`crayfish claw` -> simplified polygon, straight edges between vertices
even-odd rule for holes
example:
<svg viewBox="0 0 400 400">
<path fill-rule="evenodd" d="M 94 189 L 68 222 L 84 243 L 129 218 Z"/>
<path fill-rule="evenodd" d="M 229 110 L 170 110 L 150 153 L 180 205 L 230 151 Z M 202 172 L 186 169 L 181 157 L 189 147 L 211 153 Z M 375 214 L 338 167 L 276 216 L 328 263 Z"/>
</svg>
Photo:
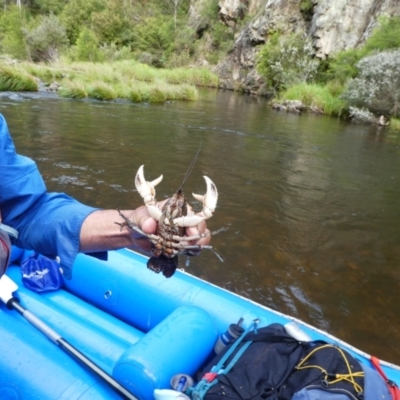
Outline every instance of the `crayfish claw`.
<svg viewBox="0 0 400 400">
<path fill-rule="evenodd" d="M 149 182 L 145 180 L 144 175 L 144 165 L 141 165 L 138 170 L 135 179 L 135 184 L 136 188 L 143 199 L 146 205 L 156 205 L 155 193 L 156 195 L 155 186 L 161 182 L 163 178 L 163 175 L 154 180 Z"/>
<path fill-rule="evenodd" d="M 195 199 L 202 202 L 203 208 L 202 212 L 204 216 L 204 220 L 210 218 L 215 210 L 217 204 L 218 196 L 218 191 L 216 186 L 211 179 L 206 176 L 203 176 L 206 182 L 207 188 L 205 195 L 201 195 L 193 193 L 192 194 Z"/>
<path fill-rule="evenodd" d="M 135 179 L 135 185 L 137 190 L 143 199 L 145 204 L 146 205 L 151 216 L 158 221 L 160 219 L 162 212 L 157 206 L 157 202 L 155 196 L 156 195 L 155 186 L 160 183 L 163 178 L 163 175 L 154 180 L 149 182 L 145 180 L 144 175 L 144 165 L 141 165 L 138 170 Z"/>
</svg>

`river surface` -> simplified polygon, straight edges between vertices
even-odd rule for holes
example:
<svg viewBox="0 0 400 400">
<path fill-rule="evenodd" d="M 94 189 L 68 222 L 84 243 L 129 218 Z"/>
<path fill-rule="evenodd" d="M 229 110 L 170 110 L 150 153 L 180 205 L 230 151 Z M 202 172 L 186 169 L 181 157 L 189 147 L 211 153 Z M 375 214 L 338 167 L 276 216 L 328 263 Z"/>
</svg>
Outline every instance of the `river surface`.
<svg viewBox="0 0 400 400">
<path fill-rule="evenodd" d="M 202 143 L 199 158 L 185 187 L 185 193 L 205 193 L 205 184 L 202 175 L 210 176 L 219 189 L 219 201 L 214 217 L 207 222 L 211 231 L 225 226 L 230 229 L 212 237 L 212 243 L 226 261 L 221 263 L 210 250 L 191 260 L 188 272 L 275 309 L 302 319 L 333 334 L 365 351 L 400 365 L 400 138 L 374 126 L 356 125 L 323 116 L 280 113 L 269 108 L 264 100 L 229 92 L 204 90 L 197 102 L 175 102 L 158 105 L 86 101 L 35 97 L 13 100 L 6 97 L 0 98 L 0 112 L 5 115 L 19 152 L 36 159 L 50 191 L 63 191 L 90 205 L 106 208 L 135 208 L 143 203 L 134 188 L 134 176 L 139 166 L 145 163 L 145 175 L 149 180 L 164 174 L 164 181 L 156 187 L 158 200 L 168 197 L 178 188 L 193 157 Z M 190 200 L 198 210 L 199 204 Z"/>
</svg>

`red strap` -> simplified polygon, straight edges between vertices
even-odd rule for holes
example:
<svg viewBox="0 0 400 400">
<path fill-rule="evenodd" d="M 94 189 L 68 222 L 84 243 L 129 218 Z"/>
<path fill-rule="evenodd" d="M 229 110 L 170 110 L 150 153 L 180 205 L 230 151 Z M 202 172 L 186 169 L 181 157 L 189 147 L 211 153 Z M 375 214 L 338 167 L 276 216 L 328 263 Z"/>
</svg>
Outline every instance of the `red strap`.
<svg viewBox="0 0 400 400">
<path fill-rule="evenodd" d="M 393 382 L 389 380 L 380 365 L 380 363 L 379 359 L 371 355 L 370 359 L 371 363 L 376 369 L 386 382 L 387 384 L 393 400 L 400 400 L 400 390 L 398 386 Z"/>
<path fill-rule="evenodd" d="M 202 379 L 203 379 L 210 383 L 211 382 L 215 379 L 218 374 L 213 372 L 207 372 L 209 373 L 205 373 Z"/>
</svg>

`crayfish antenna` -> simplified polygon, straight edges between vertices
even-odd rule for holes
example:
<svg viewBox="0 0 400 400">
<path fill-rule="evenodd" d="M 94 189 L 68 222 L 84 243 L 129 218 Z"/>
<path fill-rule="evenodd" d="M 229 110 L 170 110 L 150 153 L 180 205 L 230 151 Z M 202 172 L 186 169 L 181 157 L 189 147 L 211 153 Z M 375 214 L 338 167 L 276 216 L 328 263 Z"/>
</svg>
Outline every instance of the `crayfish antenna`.
<svg viewBox="0 0 400 400">
<path fill-rule="evenodd" d="M 189 165 L 188 169 L 185 174 L 184 178 L 180 186 L 177 191 L 180 191 L 186 182 L 190 175 L 193 169 L 196 162 L 202 146 L 202 138 L 198 149 L 198 150 L 196 154 L 192 160 L 190 165 Z"/>
</svg>

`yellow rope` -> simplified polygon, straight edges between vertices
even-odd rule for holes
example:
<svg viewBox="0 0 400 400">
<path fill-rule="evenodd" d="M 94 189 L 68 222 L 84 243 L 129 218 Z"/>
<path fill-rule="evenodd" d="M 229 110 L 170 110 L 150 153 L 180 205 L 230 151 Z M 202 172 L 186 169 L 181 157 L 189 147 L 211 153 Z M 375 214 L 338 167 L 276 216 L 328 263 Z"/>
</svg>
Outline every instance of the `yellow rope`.
<svg viewBox="0 0 400 400">
<path fill-rule="evenodd" d="M 316 348 L 307 355 L 297 366 L 297 370 L 301 370 L 311 368 L 315 368 L 319 370 L 324 373 L 325 381 L 329 384 L 334 384 L 341 381 L 346 381 L 352 384 L 354 388 L 357 393 L 361 393 L 363 390 L 361 386 L 353 379 L 356 377 L 364 377 L 364 372 L 352 372 L 350 364 L 343 350 L 335 346 L 328 344 L 321 346 Z M 325 369 L 318 365 L 304 365 L 305 362 L 316 352 L 325 348 L 333 348 L 337 350 L 342 356 L 345 362 L 349 374 L 336 374 L 334 375 L 336 379 L 328 382 L 329 374 Z"/>
</svg>

